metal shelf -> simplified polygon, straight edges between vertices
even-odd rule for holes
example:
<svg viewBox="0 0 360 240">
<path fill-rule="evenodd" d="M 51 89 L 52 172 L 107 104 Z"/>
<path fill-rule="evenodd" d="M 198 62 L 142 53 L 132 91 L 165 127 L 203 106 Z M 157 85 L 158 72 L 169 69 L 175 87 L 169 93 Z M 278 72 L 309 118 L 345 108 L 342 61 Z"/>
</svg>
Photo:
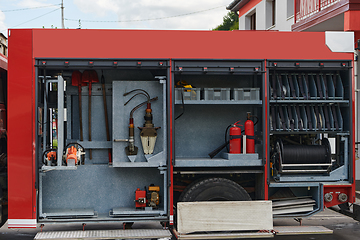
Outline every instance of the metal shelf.
<svg viewBox="0 0 360 240">
<path fill-rule="evenodd" d="M 215 104 L 219 105 L 221 104 L 225 104 L 244 105 L 260 105 L 262 104 L 262 100 L 241 100 L 237 101 L 233 100 L 184 100 L 184 104 L 200 105 L 204 105 L 209 104 L 207 105 Z M 175 103 L 176 104 L 180 105 L 183 104 L 181 100 L 176 100 Z"/>
<path fill-rule="evenodd" d="M 294 100 L 286 99 L 280 99 L 274 100 L 276 99 L 272 99 L 271 98 L 270 103 L 294 103 L 292 104 L 305 103 L 314 104 L 314 103 L 318 104 L 323 103 L 327 104 L 332 103 L 339 103 L 348 104 L 349 102 L 349 100 L 333 100 L 327 99 L 329 100 L 315 99 L 298 99 Z"/>
<path fill-rule="evenodd" d="M 240 158 L 236 159 L 214 158 L 215 159 L 205 158 L 176 158 L 175 161 L 175 167 L 236 167 L 240 166 L 244 167 L 263 166 L 263 162 L 262 159 L 252 159 L 254 158 L 242 159 Z"/>
<path fill-rule="evenodd" d="M 347 135 L 349 135 L 349 132 L 338 131 L 320 130 L 299 131 L 295 131 L 277 130 L 272 130 L 271 129 L 270 134 L 280 134 L 278 135 L 285 134 L 293 134 L 291 135 L 298 134 L 312 134 L 325 133 L 329 133 L 333 134 L 335 133 L 339 135 L 344 135 L 344 132 Z"/>
</svg>

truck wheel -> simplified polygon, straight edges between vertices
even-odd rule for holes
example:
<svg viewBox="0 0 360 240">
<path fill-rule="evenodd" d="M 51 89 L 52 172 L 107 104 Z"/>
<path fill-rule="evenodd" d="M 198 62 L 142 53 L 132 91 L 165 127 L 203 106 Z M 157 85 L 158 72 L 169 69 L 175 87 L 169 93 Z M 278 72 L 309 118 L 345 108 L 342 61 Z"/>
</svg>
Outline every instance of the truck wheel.
<svg viewBox="0 0 360 240">
<path fill-rule="evenodd" d="M 206 179 L 202 179 L 194 182 L 187 187 L 183 193 L 179 196 L 179 201 L 185 202 L 204 201 L 251 201 L 251 198 L 247 192 L 238 184 L 233 181 L 225 178 L 208 178 Z"/>
</svg>

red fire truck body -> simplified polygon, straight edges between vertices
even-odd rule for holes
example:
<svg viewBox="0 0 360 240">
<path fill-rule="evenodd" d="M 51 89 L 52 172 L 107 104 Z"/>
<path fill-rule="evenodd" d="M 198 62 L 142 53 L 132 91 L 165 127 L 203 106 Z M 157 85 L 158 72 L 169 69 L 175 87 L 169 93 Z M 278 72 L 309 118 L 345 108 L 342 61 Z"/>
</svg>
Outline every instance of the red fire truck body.
<svg viewBox="0 0 360 240">
<path fill-rule="evenodd" d="M 307 199 L 311 204 L 273 215 L 280 217 L 300 217 L 309 216 L 329 206 L 355 202 L 355 141 L 354 137 L 355 121 L 353 62 L 353 52 L 337 52 L 328 45 L 326 33 L 312 33 L 257 31 L 202 31 L 39 29 L 10 29 L 9 33 L 8 104 L 8 173 L 9 217 L 8 224 L 9 228 L 36 227 L 38 223 L 56 222 L 161 221 L 174 225 L 174 213 L 177 202 L 216 200 L 255 200 Z M 241 145 L 241 153 L 228 153 L 225 146 L 209 158 L 208 154 L 224 143 L 224 131 L 225 142 L 241 137 L 241 144 L 253 144 L 245 139 L 253 140 L 255 153 L 246 153 L 246 147 Z M 248 118 L 254 122 L 255 136 L 238 135 L 228 136 L 229 129 L 237 122 L 242 126 Z M 104 116 L 103 98 L 107 104 L 108 121 Z M 106 120 L 110 126 L 109 138 L 105 134 Z M 71 145 L 77 150 L 73 157 L 69 157 Z M 202 197 L 206 189 L 215 194 Z M 245 197 L 234 196 L 237 188 Z M 81 77 L 76 78 L 75 71 L 80 71 Z M 92 81 L 92 93 L 88 91 Z"/>
<path fill-rule="evenodd" d="M 7 65 L 8 61 L 6 56 L 0 53 L 0 199 L 1 205 L 7 205 L 7 146 L 7 114 L 6 93 L 7 87 Z M 0 208 L 0 213 L 1 215 L 0 222 L 1 226 L 7 219 L 7 209 L 7 207 Z"/>
</svg>

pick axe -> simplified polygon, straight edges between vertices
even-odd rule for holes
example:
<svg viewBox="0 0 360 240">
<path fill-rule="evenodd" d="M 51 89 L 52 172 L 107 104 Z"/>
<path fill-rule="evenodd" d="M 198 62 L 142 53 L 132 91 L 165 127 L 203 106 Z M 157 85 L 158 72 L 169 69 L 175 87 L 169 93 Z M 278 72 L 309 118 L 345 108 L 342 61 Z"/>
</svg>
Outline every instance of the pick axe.
<svg viewBox="0 0 360 240">
<path fill-rule="evenodd" d="M 93 140 L 91 138 L 91 97 L 92 83 L 99 82 L 98 76 L 95 70 L 85 70 L 83 73 L 82 77 L 82 81 L 86 83 L 88 83 L 89 88 L 88 93 L 89 91 L 88 100 L 88 123 L 89 141 Z M 89 152 L 89 158 L 92 159 L 92 150 L 90 147 Z"/>
<path fill-rule="evenodd" d="M 71 82 L 73 86 L 77 86 L 78 88 L 78 95 L 79 109 L 79 113 L 80 131 L 80 141 L 83 141 L 83 135 L 82 118 L 82 104 L 81 87 L 86 85 L 87 84 L 82 81 L 82 75 L 80 71 L 77 70 L 72 73 L 72 75 Z"/>
</svg>

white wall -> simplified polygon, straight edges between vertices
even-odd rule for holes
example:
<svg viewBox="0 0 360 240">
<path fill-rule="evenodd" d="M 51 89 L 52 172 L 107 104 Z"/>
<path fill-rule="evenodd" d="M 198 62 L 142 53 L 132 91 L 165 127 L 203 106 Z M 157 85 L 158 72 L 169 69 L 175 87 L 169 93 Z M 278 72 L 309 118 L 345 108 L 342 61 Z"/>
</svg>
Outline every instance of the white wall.
<svg viewBox="0 0 360 240">
<path fill-rule="evenodd" d="M 288 18 L 288 4 L 289 0 L 276 0 L 276 12 L 275 25 L 270 27 L 266 27 L 268 26 L 266 19 L 271 19 L 268 14 L 271 14 L 271 10 L 268 8 L 272 5 L 268 3 L 267 4 L 267 0 L 263 0 L 257 5 L 245 14 L 239 18 L 239 30 L 250 30 L 250 22 L 249 17 L 256 11 L 256 30 L 274 30 L 287 31 L 291 31 L 291 27 L 294 22 L 294 16 Z M 289 9 L 293 9 L 291 5 Z"/>
<path fill-rule="evenodd" d="M 291 27 L 294 23 L 294 14 L 293 16 L 294 9 L 290 12 L 292 13 L 290 17 L 288 17 L 288 0 L 276 0 L 276 18 L 275 22 L 276 24 L 274 28 L 272 29 L 276 30 L 291 31 Z"/>
</svg>

